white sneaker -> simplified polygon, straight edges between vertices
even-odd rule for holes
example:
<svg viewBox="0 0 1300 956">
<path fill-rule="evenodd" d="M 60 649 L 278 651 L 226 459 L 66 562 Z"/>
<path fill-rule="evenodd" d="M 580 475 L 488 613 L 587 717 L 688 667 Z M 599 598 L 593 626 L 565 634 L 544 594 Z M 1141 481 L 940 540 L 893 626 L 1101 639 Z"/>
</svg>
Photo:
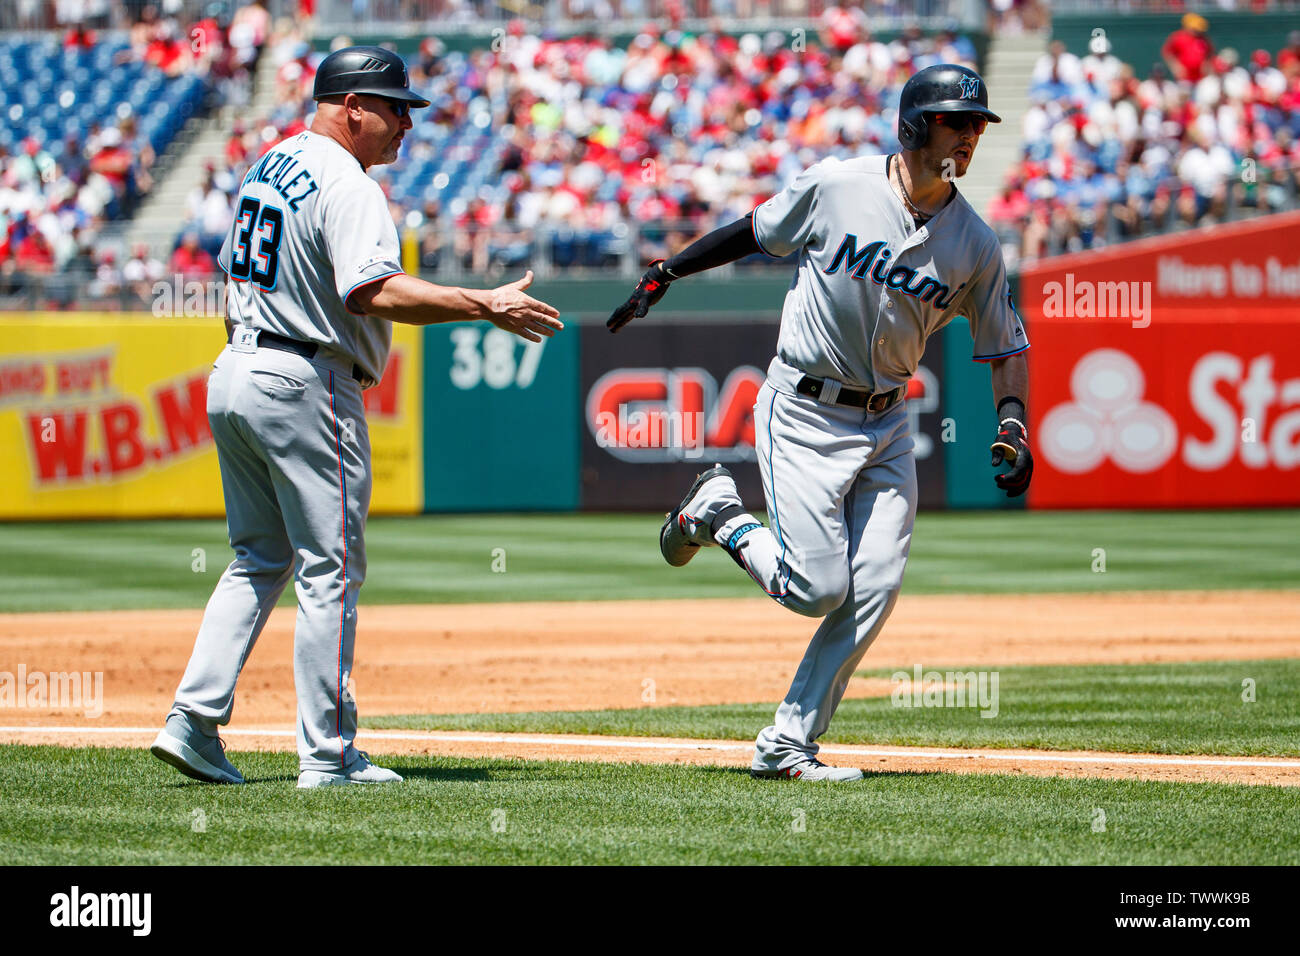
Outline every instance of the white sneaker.
<svg viewBox="0 0 1300 956">
<path fill-rule="evenodd" d="M 815 758 L 808 758 L 800 762 L 779 770 L 757 769 L 751 768 L 751 775 L 757 779 L 796 779 L 806 781 L 850 782 L 862 780 L 865 776 L 860 769 L 832 767 L 824 764 Z"/>
<path fill-rule="evenodd" d="M 716 545 L 711 528 L 712 521 L 725 507 L 742 505 L 733 477 L 729 470 L 719 464 L 698 475 L 679 507 L 667 515 L 660 534 L 661 551 L 667 563 L 675 567 L 683 566 L 693 558 L 701 546 Z"/>
<path fill-rule="evenodd" d="M 330 771 L 304 770 L 300 772 L 297 784 L 297 789 L 308 789 L 327 786 L 357 784 L 377 784 L 402 782 L 403 778 L 394 771 L 372 764 L 365 752 L 357 751 L 358 757 L 349 771 Z"/>
</svg>

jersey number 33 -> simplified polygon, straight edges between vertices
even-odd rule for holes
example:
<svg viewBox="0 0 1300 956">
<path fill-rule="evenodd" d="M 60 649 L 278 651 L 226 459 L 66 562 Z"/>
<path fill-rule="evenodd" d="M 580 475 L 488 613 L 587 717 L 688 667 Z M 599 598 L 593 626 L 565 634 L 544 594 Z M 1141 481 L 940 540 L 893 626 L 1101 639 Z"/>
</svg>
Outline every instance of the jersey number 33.
<svg viewBox="0 0 1300 956">
<path fill-rule="evenodd" d="M 264 292 L 274 291 L 277 283 L 280 248 L 283 226 L 283 215 L 280 209 L 271 205 L 264 205 L 256 198 L 245 196 L 240 203 L 233 227 L 230 274 L 235 281 L 250 281 Z"/>
</svg>

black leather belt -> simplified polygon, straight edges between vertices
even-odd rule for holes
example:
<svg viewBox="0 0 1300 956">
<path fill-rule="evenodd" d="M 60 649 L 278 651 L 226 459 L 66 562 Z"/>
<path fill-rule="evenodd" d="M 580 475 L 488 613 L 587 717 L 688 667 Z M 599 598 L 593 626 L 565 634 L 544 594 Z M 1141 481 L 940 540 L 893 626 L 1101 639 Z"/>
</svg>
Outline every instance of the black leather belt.
<svg viewBox="0 0 1300 956">
<path fill-rule="evenodd" d="M 258 345 L 296 354 L 306 359 L 310 360 L 314 358 L 319 348 L 318 343 L 308 343 L 283 336 L 264 330 L 258 330 Z M 354 363 L 352 368 L 351 375 L 353 379 L 360 383 L 364 383 L 367 379 L 358 364 Z M 233 339 L 233 331 L 227 338 L 228 345 Z"/>
<path fill-rule="evenodd" d="M 903 385 L 889 391 L 875 394 L 863 390 L 840 387 L 838 394 L 830 404 L 834 404 L 864 409 L 878 413 L 888 409 L 904 398 L 907 386 Z M 796 391 L 800 394 L 820 400 L 826 389 L 826 380 L 805 375 L 797 384 Z"/>
</svg>

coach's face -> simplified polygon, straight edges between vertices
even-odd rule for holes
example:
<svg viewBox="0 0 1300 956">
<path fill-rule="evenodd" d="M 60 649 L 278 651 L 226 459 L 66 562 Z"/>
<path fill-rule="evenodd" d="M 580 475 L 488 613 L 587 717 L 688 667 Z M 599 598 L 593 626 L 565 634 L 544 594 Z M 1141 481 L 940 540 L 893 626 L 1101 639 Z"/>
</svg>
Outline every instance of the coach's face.
<svg viewBox="0 0 1300 956">
<path fill-rule="evenodd" d="M 926 145 L 922 149 L 925 167 L 937 176 L 948 179 L 959 178 L 965 175 L 981 135 L 987 125 L 987 120 L 978 113 L 935 113 L 929 120 L 929 134 Z"/>
<path fill-rule="evenodd" d="M 413 126 L 408 105 L 403 102 L 367 94 L 356 96 L 361 106 L 361 130 L 357 138 L 358 158 L 364 166 L 390 164 L 396 160 L 405 132 Z"/>
</svg>

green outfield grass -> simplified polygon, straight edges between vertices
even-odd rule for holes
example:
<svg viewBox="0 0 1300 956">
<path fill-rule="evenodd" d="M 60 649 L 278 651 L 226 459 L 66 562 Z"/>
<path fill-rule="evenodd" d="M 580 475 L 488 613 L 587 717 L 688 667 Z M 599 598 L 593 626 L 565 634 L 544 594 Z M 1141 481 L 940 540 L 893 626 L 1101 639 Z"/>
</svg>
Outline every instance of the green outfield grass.
<svg viewBox="0 0 1300 956">
<path fill-rule="evenodd" d="M 1165 589 L 1300 588 L 1300 510 L 1233 512 L 1034 512 L 924 513 L 918 516 L 905 587 L 909 593 L 1093 592 Z M 754 596 L 753 586 L 720 551 L 701 555 L 687 570 L 668 568 L 657 550 L 657 536 L 661 515 L 471 515 L 373 519 L 367 537 L 369 568 L 362 604 Z M 6 524 L 0 534 L 0 611 L 202 607 L 231 555 L 222 521 L 142 521 L 128 522 Z M 505 573 L 493 571 L 495 548 L 504 552 Z M 1105 550 L 1105 573 L 1094 571 L 1096 548 Z"/>
<path fill-rule="evenodd" d="M 984 718 L 977 707 L 898 707 L 890 697 L 843 701 L 823 742 L 966 747 L 1072 749 L 1180 754 L 1300 756 L 1300 659 L 1110 666 L 999 668 L 997 716 Z M 776 703 L 536 713 L 362 717 L 365 727 L 462 730 L 749 739 L 771 721 Z M 1255 702 L 1242 701 L 1244 679 L 1254 680 Z M 865 671 L 864 675 L 889 679 L 892 671 Z M 966 670 L 934 662 L 926 669 Z"/>
<path fill-rule="evenodd" d="M 298 792 L 293 787 L 296 759 L 292 754 L 230 753 L 251 783 L 241 787 L 220 787 L 190 782 L 140 750 L 2 746 L 0 750 L 0 850 L 9 864 L 467 864 L 482 863 L 683 864 L 1300 864 L 1300 820 L 1291 788 L 946 774 L 884 773 L 851 786 L 751 780 L 743 771 L 713 768 L 396 757 L 380 761 L 408 776 L 405 784 Z"/>
</svg>

